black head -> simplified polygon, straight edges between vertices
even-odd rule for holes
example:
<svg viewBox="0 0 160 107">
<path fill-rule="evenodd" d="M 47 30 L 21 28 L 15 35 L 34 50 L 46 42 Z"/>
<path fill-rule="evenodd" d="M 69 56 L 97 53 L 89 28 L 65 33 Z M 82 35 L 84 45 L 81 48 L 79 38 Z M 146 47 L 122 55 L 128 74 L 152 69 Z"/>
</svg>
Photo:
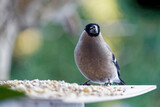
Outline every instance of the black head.
<svg viewBox="0 0 160 107">
<path fill-rule="evenodd" d="M 90 23 L 88 24 L 87 24 L 84 30 L 88 33 L 89 36 L 94 37 L 98 36 L 100 32 L 100 28 L 98 24 L 94 23 Z"/>
</svg>

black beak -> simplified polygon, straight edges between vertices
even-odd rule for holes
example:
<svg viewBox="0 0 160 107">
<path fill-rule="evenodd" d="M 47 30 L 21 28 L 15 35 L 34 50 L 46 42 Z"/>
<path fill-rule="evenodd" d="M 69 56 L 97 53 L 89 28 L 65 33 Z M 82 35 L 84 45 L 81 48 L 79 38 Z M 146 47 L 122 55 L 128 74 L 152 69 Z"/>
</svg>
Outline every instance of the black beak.
<svg viewBox="0 0 160 107">
<path fill-rule="evenodd" d="M 99 33 L 98 32 L 98 27 L 95 25 L 94 25 L 90 27 L 90 33 L 95 34 Z"/>
</svg>

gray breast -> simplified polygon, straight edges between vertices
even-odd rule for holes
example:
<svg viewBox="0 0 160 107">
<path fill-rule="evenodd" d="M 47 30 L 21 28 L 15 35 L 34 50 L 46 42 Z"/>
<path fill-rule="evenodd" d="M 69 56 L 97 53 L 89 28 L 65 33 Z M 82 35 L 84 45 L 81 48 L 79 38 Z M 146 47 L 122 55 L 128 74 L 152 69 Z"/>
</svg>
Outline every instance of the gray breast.
<svg viewBox="0 0 160 107">
<path fill-rule="evenodd" d="M 112 52 L 106 47 L 104 43 L 98 42 L 84 42 L 86 43 L 79 42 L 76 47 L 75 52 L 75 60 L 78 67 L 82 74 L 88 79 L 94 82 L 106 82 L 109 78 L 111 79 L 115 77 L 116 73 L 116 69 L 113 65 L 112 60 Z"/>
</svg>

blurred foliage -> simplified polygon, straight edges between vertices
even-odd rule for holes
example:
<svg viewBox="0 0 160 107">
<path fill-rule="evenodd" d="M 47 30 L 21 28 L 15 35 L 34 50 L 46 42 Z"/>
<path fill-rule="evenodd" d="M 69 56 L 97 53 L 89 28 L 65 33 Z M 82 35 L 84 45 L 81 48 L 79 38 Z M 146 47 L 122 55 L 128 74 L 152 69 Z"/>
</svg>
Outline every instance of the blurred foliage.
<svg viewBox="0 0 160 107">
<path fill-rule="evenodd" d="M 150 19 L 157 19 L 158 21 L 158 17 L 160 16 L 160 5 L 157 1 L 157 4 L 154 5 L 158 5 L 156 6 L 153 5 L 155 4 L 151 4 L 155 1 L 157 0 L 148 1 L 144 0 L 126 0 L 128 1 L 124 0 L 116 0 L 118 4 L 119 9 L 121 12 L 122 14 L 123 12 L 123 17 L 125 17 L 129 20 L 132 21 L 133 18 L 133 20 L 136 19 L 143 18 L 143 20 Z M 146 5 L 147 4 L 149 5 Z"/>
<path fill-rule="evenodd" d="M 12 90 L 7 88 L 3 86 L 0 86 L 0 100 L 4 100 L 10 98 L 20 97 L 24 96 L 24 93 Z"/>
<path fill-rule="evenodd" d="M 74 45 L 69 36 L 60 26 L 51 24 L 49 24 L 40 28 L 41 29 L 43 37 L 44 37 L 43 42 L 41 49 L 35 53 L 33 55 L 24 57 L 25 56 L 19 56 L 21 57 L 15 56 L 15 60 L 13 60 L 11 76 L 11 79 L 36 79 L 34 78 L 43 79 L 47 79 L 64 80 L 70 82 L 75 82 L 84 81 L 84 77 L 81 75 L 76 66 L 74 60 Z M 80 75 L 81 76 L 76 76 L 76 75 Z"/>
<path fill-rule="evenodd" d="M 136 0 L 110 0 L 106 2 L 105 0 L 99 1 L 93 0 L 93 2 L 90 0 L 86 0 L 81 3 L 78 7 L 78 13 L 84 25 L 90 22 L 95 22 L 103 24 L 105 21 L 108 22 L 112 20 L 116 20 L 120 21 L 123 20 L 128 23 L 136 26 L 136 30 L 133 34 L 129 36 L 119 35 L 108 37 L 104 37 L 105 39 L 110 45 L 117 58 L 119 64 L 121 68 L 121 76 L 127 84 L 140 85 L 146 85 L 153 84 L 158 86 L 158 89 L 154 91 L 147 94 L 132 98 L 118 101 L 104 102 L 101 103 L 87 104 L 86 107 L 102 107 L 118 105 L 120 107 L 126 106 L 127 107 L 139 107 L 143 106 L 148 107 L 154 106 L 159 107 L 160 93 L 159 95 L 160 90 L 159 86 L 160 80 L 159 76 L 160 74 L 160 68 L 159 64 L 160 56 L 160 19 L 159 9 L 143 7 L 143 4 L 139 4 Z M 72 82 L 81 83 L 86 80 L 81 74 L 78 70 L 75 64 L 74 59 L 74 49 L 77 42 L 80 34 L 74 35 L 74 37 L 70 34 L 65 32 L 62 27 L 58 24 L 53 23 L 49 23 L 39 28 L 43 38 L 41 43 L 40 48 L 30 55 L 22 55 L 15 54 L 13 58 L 11 75 L 11 79 L 36 79 L 34 78 L 43 79 L 49 79 L 64 80 L 68 82 Z M 129 27 L 126 27 L 125 30 L 130 31 Z M 32 47 L 31 42 L 27 43 Z M 96 5 L 93 9 L 93 5 Z M 83 29 L 79 30 L 82 31 Z"/>
</svg>

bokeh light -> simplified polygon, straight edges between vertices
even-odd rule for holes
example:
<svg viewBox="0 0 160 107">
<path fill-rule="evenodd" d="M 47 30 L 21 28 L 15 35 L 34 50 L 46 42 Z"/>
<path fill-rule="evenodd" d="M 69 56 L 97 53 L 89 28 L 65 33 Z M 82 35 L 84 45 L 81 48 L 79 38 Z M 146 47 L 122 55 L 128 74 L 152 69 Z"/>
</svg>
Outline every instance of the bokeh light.
<svg viewBox="0 0 160 107">
<path fill-rule="evenodd" d="M 116 0 L 99 0 L 101 1 L 95 0 L 83 0 L 82 5 L 83 10 L 84 8 L 84 14 L 88 16 L 90 16 L 88 17 L 92 20 L 99 21 L 114 20 L 115 20 L 121 17 L 122 16 L 119 11 L 118 9 Z"/>
<path fill-rule="evenodd" d="M 37 30 L 35 29 L 33 29 L 29 28 L 31 29 L 26 29 L 20 32 L 17 39 L 15 50 L 15 55 L 18 56 L 16 55 L 20 56 L 24 56 L 31 55 L 39 50 L 42 45 L 43 41 L 41 33 Z"/>
</svg>

